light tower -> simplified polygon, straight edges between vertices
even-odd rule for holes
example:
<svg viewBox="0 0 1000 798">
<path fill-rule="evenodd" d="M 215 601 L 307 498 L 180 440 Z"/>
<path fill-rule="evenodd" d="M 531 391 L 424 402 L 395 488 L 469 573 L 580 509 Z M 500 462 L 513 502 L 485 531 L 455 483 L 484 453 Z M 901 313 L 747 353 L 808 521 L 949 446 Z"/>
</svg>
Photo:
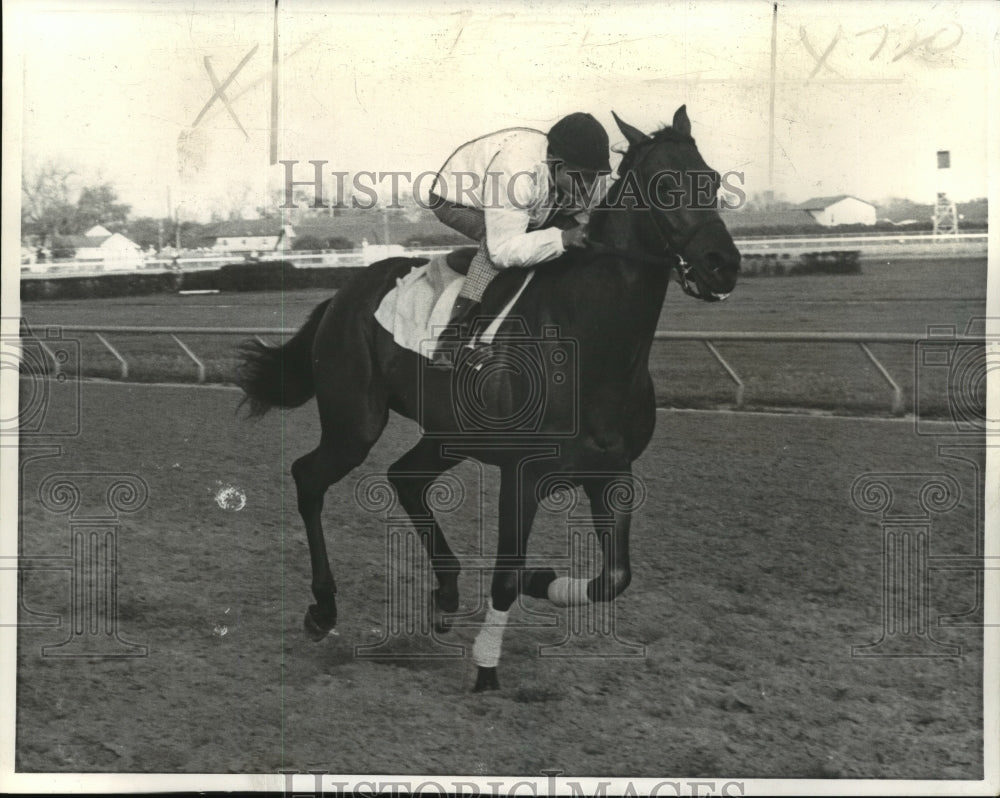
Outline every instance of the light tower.
<svg viewBox="0 0 1000 798">
<path fill-rule="evenodd" d="M 958 215 L 955 203 L 949 198 L 948 193 L 950 189 L 950 151 L 937 151 L 938 188 L 933 217 L 933 231 L 935 235 L 956 235 L 958 231 Z"/>
</svg>

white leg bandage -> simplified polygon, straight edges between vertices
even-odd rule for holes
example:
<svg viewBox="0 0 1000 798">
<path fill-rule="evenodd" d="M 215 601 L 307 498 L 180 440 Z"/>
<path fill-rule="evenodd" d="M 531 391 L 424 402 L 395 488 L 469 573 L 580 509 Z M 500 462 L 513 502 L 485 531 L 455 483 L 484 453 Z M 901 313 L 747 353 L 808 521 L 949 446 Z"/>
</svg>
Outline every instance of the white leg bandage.
<svg viewBox="0 0 1000 798">
<path fill-rule="evenodd" d="M 473 660 L 477 666 L 493 668 L 497 666 L 500 658 L 503 634 L 508 620 L 509 612 L 501 612 L 494 609 L 491 604 L 488 608 L 484 622 L 476 638 L 473 649 Z"/>
<path fill-rule="evenodd" d="M 550 583 L 547 593 L 549 600 L 557 606 L 562 607 L 580 605 L 589 603 L 587 592 L 588 579 L 574 578 L 562 576 L 557 578 Z"/>
</svg>

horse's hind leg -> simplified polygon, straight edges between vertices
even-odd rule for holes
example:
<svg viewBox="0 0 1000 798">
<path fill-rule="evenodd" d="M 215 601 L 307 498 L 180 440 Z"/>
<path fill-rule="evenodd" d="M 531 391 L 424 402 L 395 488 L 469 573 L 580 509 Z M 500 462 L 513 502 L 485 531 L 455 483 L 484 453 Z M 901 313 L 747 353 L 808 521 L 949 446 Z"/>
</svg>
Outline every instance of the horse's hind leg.
<svg viewBox="0 0 1000 798">
<path fill-rule="evenodd" d="M 325 493 L 329 487 L 340 480 L 363 462 L 373 442 L 355 441 L 324 435 L 318 447 L 294 462 L 291 471 L 296 483 L 298 508 L 304 523 L 309 547 L 312 576 L 311 589 L 317 602 L 308 608 L 304 623 L 306 631 L 313 640 L 322 640 L 336 624 L 337 612 L 335 597 L 336 585 L 329 562 L 321 519 Z"/>
<path fill-rule="evenodd" d="M 450 548 L 428 502 L 428 490 L 438 477 L 457 463 L 457 459 L 444 457 L 441 452 L 442 442 L 423 437 L 415 446 L 389 467 L 389 479 L 395 488 L 401 505 L 409 516 L 425 547 L 438 584 L 433 592 L 431 612 L 437 631 L 444 632 L 448 628 L 441 617 L 441 613 L 452 613 L 457 611 L 459 603 L 458 582 L 460 563 Z"/>
<path fill-rule="evenodd" d="M 294 462 L 291 470 L 296 483 L 298 508 L 304 523 L 309 547 L 312 577 L 311 588 L 317 602 L 309 607 L 304 622 L 307 634 L 314 640 L 321 640 L 336 625 L 337 611 L 335 598 L 336 586 L 328 558 L 321 518 L 325 494 L 328 488 L 362 463 L 381 434 L 388 420 L 388 405 L 382 389 L 371 380 L 357 379 L 350 391 L 319 388 L 317 393 L 322 429 L 321 441 L 318 447 Z"/>
</svg>

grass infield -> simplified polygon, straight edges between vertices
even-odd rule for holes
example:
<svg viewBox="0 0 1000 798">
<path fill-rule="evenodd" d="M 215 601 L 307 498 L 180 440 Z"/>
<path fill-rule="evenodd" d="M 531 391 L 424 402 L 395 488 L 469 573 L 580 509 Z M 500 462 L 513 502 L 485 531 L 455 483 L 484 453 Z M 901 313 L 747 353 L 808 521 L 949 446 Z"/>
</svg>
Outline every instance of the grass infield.
<svg viewBox="0 0 1000 798">
<path fill-rule="evenodd" d="M 960 336 L 972 320 L 986 316 L 986 258 L 956 258 L 936 260 L 863 260 L 860 275 L 744 277 L 727 302 L 710 304 L 690 299 L 672 285 L 667 295 L 659 323 L 660 330 L 770 332 L 903 333 L 926 335 L 930 326 L 953 327 Z M 888 414 L 892 391 L 856 344 L 723 342 L 717 348 L 745 382 L 746 407 L 803 407 L 851 413 Z M 34 302 L 21 306 L 25 321 L 36 332 L 58 325 L 229 327 L 297 327 L 329 292 L 323 289 L 276 292 L 181 295 Z M 904 408 L 911 410 L 918 404 L 922 413 L 947 414 L 957 389 L 969 394 L 957 398 L 964 409 L 985 399 L 985 361 L 981 353 L 962 350 L 952 360 L 960 370 L 942 363 L 920 366 L 920 345 L 874 344 L 870 348 L 904 390 Z M 701 342 L 655 342 L 650 365 L 660 406 L 709 407 L 732 405 L 735 387 Z M 129 381 L 196 381 L 197 367 L 168 335 L 104 334 L 129 363 Z M 206 382 L 230 382 L 236 362 L 235 348 L 241 337 L 188 334 L 179 336 L 204 364 Z M 92 333 L 66 333 L 63 337 L 78 340 L 80 373 L 89 377 L 119 378 L 121 365 Z"/>
</svg>

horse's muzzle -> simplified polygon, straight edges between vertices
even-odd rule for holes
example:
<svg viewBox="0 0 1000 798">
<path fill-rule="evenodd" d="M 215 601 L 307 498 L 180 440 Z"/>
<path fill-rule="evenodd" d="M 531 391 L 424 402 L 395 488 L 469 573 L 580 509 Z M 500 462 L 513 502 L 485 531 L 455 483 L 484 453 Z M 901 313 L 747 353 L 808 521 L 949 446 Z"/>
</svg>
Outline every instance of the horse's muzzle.
<svg viewBox="0 0 1000 798">
<path fill-rule="evenodd" d="M 734 247 L 735 257 L 725 257 L 715 252 L 709 252 L 702 258 L 692 263 L 682 263 L 679 268 L 681 286 L 685 293 L 703 300 L 712 302 L 726 299 L 735 287 L 739 273 L 740 257 Z"/>
</svg>

